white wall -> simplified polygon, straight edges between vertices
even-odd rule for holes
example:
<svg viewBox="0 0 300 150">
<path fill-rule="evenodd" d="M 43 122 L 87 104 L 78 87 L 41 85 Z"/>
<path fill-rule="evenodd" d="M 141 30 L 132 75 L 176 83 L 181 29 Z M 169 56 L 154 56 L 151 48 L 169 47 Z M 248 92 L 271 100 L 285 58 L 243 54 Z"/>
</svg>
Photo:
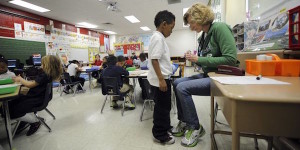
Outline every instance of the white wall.
<svg viewBox="0 0 300 150">
<path fill-rule="evenodd" d="M 246 21 L 246 4 L 245 0 L 227 0 L 226 3 L 226 18 L 225 16 L 226 23 L 232 27 L 237 24 L 239 24 L 245 21 Z"/>
<path fill-rule="evenodd" d="M 114 50 L 114 45 L 113 45 L 116 41 L 116 35 L 109 35 L 110 47 L 111 50 Z"/>
<path fill-rule="evenodd" d="M 298 0 L 283 0 L 279 1 L 276 1 L 276 3 L 272 1 L 273 2 L 272 7 L 268 8 L 270 9 L 265 9 L 258 12 L 261 13 L 253 16 L 251 16 L 251 18 L 255 18 L 259 16 L 260 16 L 261 19 L 267 18 L 274 15 L 274 14 L 278 14 L 281 10 L 289 11 L 288 10 L 300 5 L 300 1 Z M 270 2 L 271 4 L 271 1 Z"/>
<path fill-rule="evenodd" d="M 193 32 L 188 29 L 184 30 L 180 30 L 174 31 L 173 32 L 170 37 L 166 38 L 166 40 L 170 50 L 170 55 L 173 56 L 183 56 L 185 51 L 190 50 L 196 50 L 197 45 L 196 40 L 197 42 L 195 32 Z M 112 43 L 115 43 L 117 38 L 119 38 L 116 36 L 110 36 L 110 45 L 112 50 L 114 48 Z M 125 36 L 129 36 L 131 35 L 127 35 Z M 146 48 L 145 51 L 147 52 Z"/>
<path fill-rule="evenodd" d="M 189 50 L 193 51 L 196 50 L 196 44 L 197 46 L 196 39 L 196 32 L 191 31 L 188 29 L 186 30 L 181 30 L 173 31 L 173 32 L 170 37 L 166 38 L 166 40 L 170 50 L 170 55 L 173 56 L 183 56 L 186 51 Z"/>
</svg>

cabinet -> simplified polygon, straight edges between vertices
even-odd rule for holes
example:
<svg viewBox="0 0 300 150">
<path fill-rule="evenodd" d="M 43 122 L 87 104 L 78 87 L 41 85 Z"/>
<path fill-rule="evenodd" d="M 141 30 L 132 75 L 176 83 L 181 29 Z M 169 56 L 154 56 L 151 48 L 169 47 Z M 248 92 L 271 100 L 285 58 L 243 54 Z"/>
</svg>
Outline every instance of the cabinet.
<svg viewBox="0 0 300 150">
<path fill-rule="evenodd" d="M 240 24 L 238 24 L 234 26 L 232 30 L 233 30 L 234 37 L 236 44 L 237 49 L 241 51 L 244 49 L 244 23 Z"/>
<path fill-rule="evenodd" d="M 235 25 L 232 30 L 234 35 L 235 43 L 236 41 L 236 46 L 239 51 L 243 51 L 249 47 L 252 43 L 253 39 L 258 27 L 258 22 L 257 20 L 253 20 L 253 21 L 244 22 L 240 24 Z"/>
</svg>

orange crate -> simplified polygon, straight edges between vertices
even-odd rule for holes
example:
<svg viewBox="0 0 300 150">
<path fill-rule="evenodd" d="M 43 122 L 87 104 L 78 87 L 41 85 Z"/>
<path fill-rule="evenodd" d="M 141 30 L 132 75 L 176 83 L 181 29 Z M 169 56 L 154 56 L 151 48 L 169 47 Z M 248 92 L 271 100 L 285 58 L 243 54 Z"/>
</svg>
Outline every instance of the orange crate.
<svg viewBox="0 0 300 150">
<path fill-rule="evenodd" d="M 300 60 L 290 59 L 280 59 L 277 55 L 273 54 L 266 54 L 273 57 L 273 60 L 259 61 L 254 59 L 252 60 L 246 60 L 246 72 L 252 74 L 256 75 L 271 76 L 300 76 Z"/>
<path fill-rule="evenodd" d="M 277 74 L 275 75 L 284 76 L 300 76 L 300 60 L 290 59 L 281 59 L 278 64 L 277 63 L 276 70 Z"/>
<path fill-rule="evenodd" d="M 250 59 L 252 60 L 245 60 L 246 62 L 246 72 L 252 74 L 256 75 L 271 76 L 275 76 L 276 68 L 277 61 L 271 60 L 273 61 L 258 61 L 254 59 Z"/>
</svg>

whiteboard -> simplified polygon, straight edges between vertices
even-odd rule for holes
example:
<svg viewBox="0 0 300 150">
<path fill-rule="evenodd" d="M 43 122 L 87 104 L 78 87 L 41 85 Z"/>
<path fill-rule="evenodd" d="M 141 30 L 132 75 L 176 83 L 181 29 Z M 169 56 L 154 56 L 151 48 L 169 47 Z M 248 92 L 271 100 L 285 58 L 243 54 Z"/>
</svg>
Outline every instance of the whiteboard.
<svg viewBox="0 0 300 150">
<path fill-rule="evenodd" d="M 69 52 L 69 56 L 68 57 L 69 61 L 72 60 L 76 60 L 85 62 L 89 62 L 88 55 L 88 49 L 74 48 L 70 48 Z"/>
</svg>

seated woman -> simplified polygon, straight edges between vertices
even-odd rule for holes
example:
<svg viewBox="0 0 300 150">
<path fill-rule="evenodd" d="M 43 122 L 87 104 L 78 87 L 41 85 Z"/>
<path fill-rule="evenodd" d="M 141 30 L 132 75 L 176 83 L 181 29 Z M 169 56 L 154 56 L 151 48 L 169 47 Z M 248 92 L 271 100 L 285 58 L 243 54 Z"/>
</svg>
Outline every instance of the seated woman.
<svg viewBox="0 0 300 150">
<path fill-rule="evenodd" d="M 96 66 L 101 66 L 102 65 L 102 61 L 100 60 L 100 56 L 101 55 L 97 54 L 96 53 L 95 58 L 93 65 Z"/>
<path fill-rule="evenodd" d="M 9 108 L 11 119 L 16 119 L 20 121 L 22 121 L 19 127 L 25 126 L 27 122 L 28 123 L 30 124 L 30 128 L 27 133 L 26 135 L 29 136 L 35 133 L 39 128 L 41 124 L 37 118 L 35 117 L 33 113 L 30 113 L 32 109 L 32 108 L 40 106 L 43 102 L 45 95 L 47 84 L 52 82 L 54 80 L 60 79 L 59 78 L 62 73 L 62 66 L 60 60 L 60 59 L 55 56 L 49 55 L 42 57 L 41 67 L 43 72 L 38 75 L 35 79 L 34 81 L 28 81 L 22 78 L 21 76 L 13 77 L 14 82 L 20 82 L 21 84 L 29 89 L 28 93 L 26 95 L 22 95 L 17 99 L 9 102 Z"/>
</svg>

